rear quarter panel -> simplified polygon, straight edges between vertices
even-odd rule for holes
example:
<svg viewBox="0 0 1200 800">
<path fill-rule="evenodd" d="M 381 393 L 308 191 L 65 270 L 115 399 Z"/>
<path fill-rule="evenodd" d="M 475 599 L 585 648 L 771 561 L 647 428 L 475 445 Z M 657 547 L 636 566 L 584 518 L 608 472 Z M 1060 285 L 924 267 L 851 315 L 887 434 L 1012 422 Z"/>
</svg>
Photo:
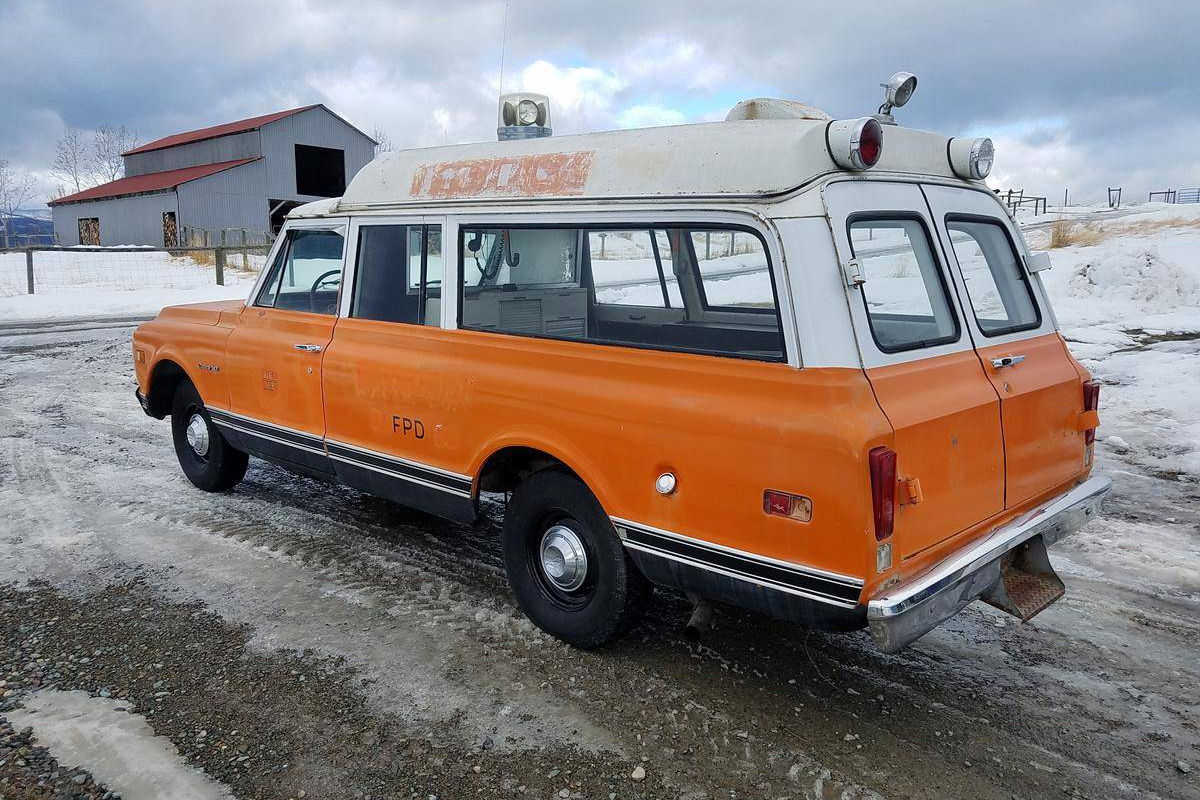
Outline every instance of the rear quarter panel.
<svg viewBox="0 0 1200 800">
<path fill-rule="evenodd" d="M 406 403 L 431 431 L 427 463 L 464 474 L 477 475 L 490 455 L 507 446 L 535 447 L 556 456 L 582 477 L 610 515 L 738 549 L 853 576 L 870 578 L 875 563 L 866 452 L 874 445 L 890 443 L 891 432 L 860 369 L 798 369 L 785 365 L 473 332 L 417 330 L 389 367 L 395 375 L 424 375 L 423 383 L 398 382 L 396 404 Z M 812 498 L 813 521 L 805 523 L 763 514 L 763 494 L 768 487 Z M 366 398 L 355 414 L 350 398 L 330 398 L 330 412 L 371 424 L 366 407 L 380 398 Z M 678 475 L 678 491 L 666 497 L 654 491 L 655 478 L 667 470 Z M 372 435 L 364 429 L 355 437 L 368 442 Z"/>
</svg>

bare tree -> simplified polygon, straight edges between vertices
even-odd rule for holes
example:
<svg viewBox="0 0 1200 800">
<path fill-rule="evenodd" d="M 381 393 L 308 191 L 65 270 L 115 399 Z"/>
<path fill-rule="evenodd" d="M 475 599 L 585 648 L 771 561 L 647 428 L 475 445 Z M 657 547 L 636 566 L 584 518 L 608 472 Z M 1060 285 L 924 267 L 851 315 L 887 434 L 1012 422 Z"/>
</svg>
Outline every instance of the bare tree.
<svg viewBox="0 0 1200 800">
<path fill-rule="evenodd" d="M 55 157 L 52 163 L 51 174 L 62 183 L 65 193 L 81 191 L 92 184 L 88 147 L 80 130 L 69 126 L 57 143 Z"/>
<path fill-rule="evenodd" d="M 0 228 L 3 234 L 3 243 L 5 247 L 9 246 L 11 234 L 11 219 L 31 197 L 33 193 L 33 183 L 32 178 L 29 174 L 19 175 L 12 170 L 8 161 L 0 158 Z"/>
<path fill-rule="evenodd" d="M 373 131 L 371 136 L 377 143 L 375 147 L 375 155 L 377 156 L 385 152 L 389 152 L 396 149 L 395 143 L 387 132 L 387 131 L 377 125 Z"/>
<path fill-rule="evenodd" d="M 92 159 L 92 169 L 99 182 L 108 182 L 120 179 L 124 174 L 124 162 L 121 154 L 136 147 L 137 137 L 123 126 L 115 127 L 105 124 L 98 129 L 94 137 Z"/>
</svg>

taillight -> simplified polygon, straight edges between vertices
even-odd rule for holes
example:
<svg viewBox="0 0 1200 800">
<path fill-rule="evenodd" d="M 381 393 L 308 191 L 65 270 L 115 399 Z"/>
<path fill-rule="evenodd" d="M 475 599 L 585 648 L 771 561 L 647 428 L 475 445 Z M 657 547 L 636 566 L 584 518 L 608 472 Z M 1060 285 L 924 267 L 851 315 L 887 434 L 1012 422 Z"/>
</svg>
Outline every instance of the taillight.
<svg viewBox="0 0 1200 800">
<path fill-rule="evenodd" d="M 1082 384 L 1083 392 L 1084 412 L 1098 411 L 1098 407 L 1100 388 L 1099 383 L 1089 380 Z M 1085 431 L 1085 445 L 1091 445 L 1095 442 L 1096 428 L 1091 428 Z"/>
<path fill-rule="evenodd" d="M 875 534 L 877 541 L 882 541 L 893 534 L 896 487 L 896 453 L 885 447 L 876 447 L 869 452 L 869 467 L 870 471 Z"/>
</svg>

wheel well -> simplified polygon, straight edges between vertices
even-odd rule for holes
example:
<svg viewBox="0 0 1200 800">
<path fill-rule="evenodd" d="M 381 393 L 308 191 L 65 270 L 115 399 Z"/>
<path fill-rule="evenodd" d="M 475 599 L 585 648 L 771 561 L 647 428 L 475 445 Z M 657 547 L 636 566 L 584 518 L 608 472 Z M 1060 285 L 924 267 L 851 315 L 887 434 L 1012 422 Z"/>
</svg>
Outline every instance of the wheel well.
<svg viewBox="0 0 1200 800">
<path fill-rule="evenodd" d="M 174 396 L 181 383 L 191 380 L 184 370 L 175 362 L 168 360 L 163 360 L 156 364 L 149 382 L 150 386 L 148 398 L 148 405 L 151 414 L 159 419 L 166 417 L 170 412 Z"/>
<path fill-rule="evenodd" d="M 479 473 L 478 486 L 480 491 L 497 492 L 511 492 L 522 479 L 535 472 L 547 469 L 559 469 L 579 478 L 578 474 L 558 458 L 534 448 L 513 446 L 503 448 L 492 454 L 485 462 Z"/>
</svg>

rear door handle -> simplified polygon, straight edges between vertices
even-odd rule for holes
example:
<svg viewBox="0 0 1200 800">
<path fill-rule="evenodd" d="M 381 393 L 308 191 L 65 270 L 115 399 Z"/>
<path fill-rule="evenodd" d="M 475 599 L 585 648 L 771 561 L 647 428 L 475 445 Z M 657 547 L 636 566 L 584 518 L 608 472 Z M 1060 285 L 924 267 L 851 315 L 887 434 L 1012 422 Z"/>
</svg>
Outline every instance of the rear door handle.
<svg viewBox="0 0 1200 800">
<path fill-rule="evenodd" d="M 320 353 L 323 349 L 321 345 L 313 344 L 293 344 L 294 349 L 306 352 Z"/>
<path fill-rule="evenodd" d="M 999 369 L 1017 364 L 1022 362 L 1027 359 L 1025 355 L 1012 355 L 991 359 L 991 364 L 995 369 Z"/>
</svg>

